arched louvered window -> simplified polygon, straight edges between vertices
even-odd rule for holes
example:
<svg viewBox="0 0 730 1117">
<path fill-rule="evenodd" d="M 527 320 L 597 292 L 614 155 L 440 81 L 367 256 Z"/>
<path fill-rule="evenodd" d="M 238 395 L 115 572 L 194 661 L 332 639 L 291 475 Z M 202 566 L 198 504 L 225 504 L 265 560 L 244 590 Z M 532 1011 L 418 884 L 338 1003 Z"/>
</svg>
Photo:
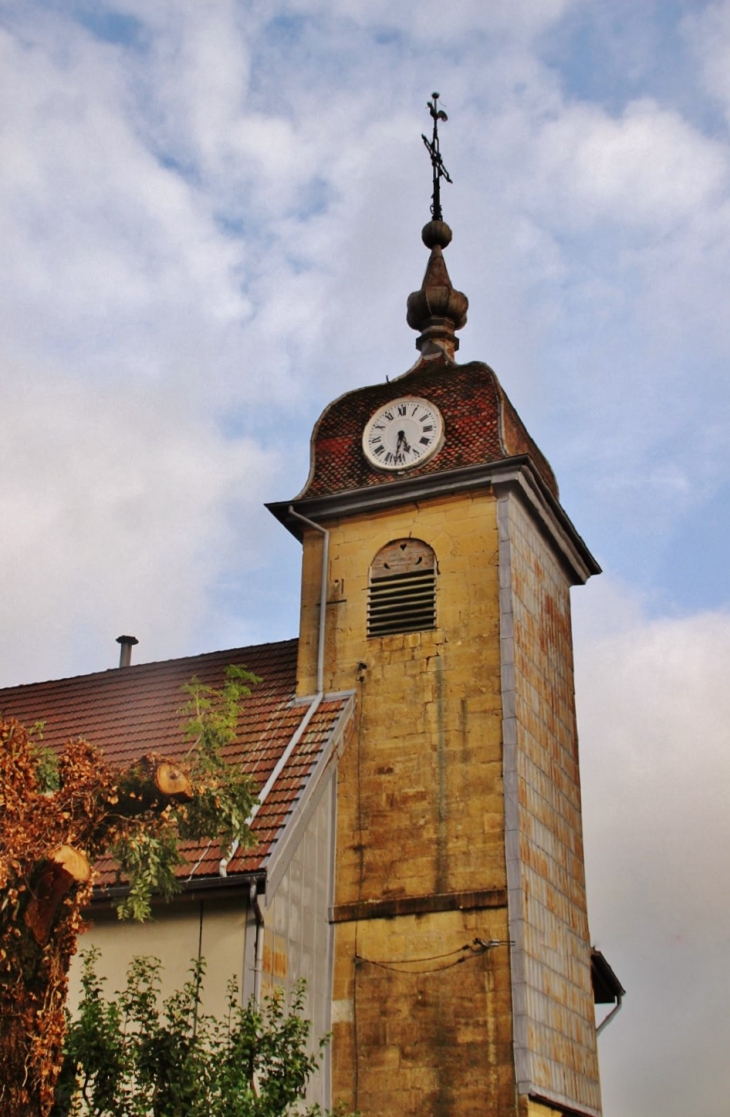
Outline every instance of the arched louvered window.
<svg viewBox="0 0 730 1117">
<path fill-rule="evenodd" d="M 377 554 L 371 566 L 368 595 L 368 636 L 373 637 L 435 628 L 436 623 L 435 604 L 436 574 L 436 561 L 434 551 L 423 541 L 408 538 L 391 541 Z"/>
</svg>

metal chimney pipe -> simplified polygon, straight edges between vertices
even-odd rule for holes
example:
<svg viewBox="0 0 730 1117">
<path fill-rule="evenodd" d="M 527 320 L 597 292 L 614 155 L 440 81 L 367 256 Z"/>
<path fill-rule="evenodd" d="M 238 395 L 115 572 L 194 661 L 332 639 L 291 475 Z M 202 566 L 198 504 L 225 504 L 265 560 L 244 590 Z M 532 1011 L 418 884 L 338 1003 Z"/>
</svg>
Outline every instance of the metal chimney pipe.
<svg viewBox="0 0 730 1117">
<path fill-rule="evenodd" d="M 127 667 L 131 665 L 132 647 L 140 642 L 136 637 L 127 635 L 121 635 L 115 641 L 120 644 L 120 655 L 119 668 Z"/>
</svg>

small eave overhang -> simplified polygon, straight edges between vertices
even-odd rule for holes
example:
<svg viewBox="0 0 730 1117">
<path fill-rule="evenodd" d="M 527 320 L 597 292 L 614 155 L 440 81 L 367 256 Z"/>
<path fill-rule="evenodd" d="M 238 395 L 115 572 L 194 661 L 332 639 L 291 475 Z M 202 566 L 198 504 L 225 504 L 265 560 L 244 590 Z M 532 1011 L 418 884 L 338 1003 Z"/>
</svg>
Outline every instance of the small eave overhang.
<svg viewBox="0 0 730 1117">
<path fill-rule="evenodd" d="M 600 950 L 593 948 L 591 952 L 591 973 L 595 1004 L 615 1004 L 619 1002 L 626 992 L 612 968 Z"/>
<path fill-rule="evenodd" d="M 156 896 L 152 899 L 155 908 L 181 902 L 198 902 L 203 896 L 208 899 L 218 896 L 234 894 L 238 891 L 248 895 L 252 884 L 256 883 L 259 895 L 265 891 L 266 874 L 262 871 L 246 872 L 223 878 L 218 875 L 184 879 L 179 882 L 180 890 L 168 901 Z M 123 899 L 129 894 L 129 886 L 125 884 L 95 887 L 91 899 L 91 907 L 107 905 L 115 901 Z"/>
<path fill-rule="evenodd" d="M 292 514 L 292 510 L 316 522 L 375 512 L 406 503 L 422 503 L 426 500 L 473 490 L 492 488 L 498 495 L 512 492 L 528 507 L 543 532 L 551 539 L 574 584 L 584 584 L 590 576 L 601 573 L 601 568 L 562 507 L 540 476 L 528 455 L 519 455 L 493 462 L 467 466 L 437 474 L 401 478 L 378 485 L 289 501 L 268 503 L 266 507 L 301 543 L 303 536 L 303 524 Z"/>
</svg>

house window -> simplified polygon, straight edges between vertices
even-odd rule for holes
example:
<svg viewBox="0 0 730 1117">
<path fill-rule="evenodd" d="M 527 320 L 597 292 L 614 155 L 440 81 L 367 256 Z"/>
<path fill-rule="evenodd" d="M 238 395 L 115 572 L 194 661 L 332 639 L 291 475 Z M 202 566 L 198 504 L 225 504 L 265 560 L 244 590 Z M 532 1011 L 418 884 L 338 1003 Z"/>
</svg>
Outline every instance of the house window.
<svg viewBox="0 0 730 1117">
<path fill-rule="evenodd" d="M 435 628 L 436 559 L 433 551 L 424 541 L 408 538 L 390 542 L 378 552 L 371 566 L 368 593 L 368 637 L 374 637 Z"/>
</svg>

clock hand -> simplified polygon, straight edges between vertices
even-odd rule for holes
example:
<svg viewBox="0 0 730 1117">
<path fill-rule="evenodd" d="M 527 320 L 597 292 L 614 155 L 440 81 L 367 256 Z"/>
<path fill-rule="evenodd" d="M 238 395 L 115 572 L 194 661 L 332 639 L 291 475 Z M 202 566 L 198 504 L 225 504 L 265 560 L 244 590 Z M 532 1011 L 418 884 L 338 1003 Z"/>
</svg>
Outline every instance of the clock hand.
<svg viewBox="0 0 730 1117">
<path fill-rule="evenodd" d="M 401 430 L 398 433 L 398 437 L 396 449 L 397 453 L 400 449 L 402 445 L 404 452 L 409 453 L 411 449 L 406 437 L 405 432 Z"/>
</svg>

